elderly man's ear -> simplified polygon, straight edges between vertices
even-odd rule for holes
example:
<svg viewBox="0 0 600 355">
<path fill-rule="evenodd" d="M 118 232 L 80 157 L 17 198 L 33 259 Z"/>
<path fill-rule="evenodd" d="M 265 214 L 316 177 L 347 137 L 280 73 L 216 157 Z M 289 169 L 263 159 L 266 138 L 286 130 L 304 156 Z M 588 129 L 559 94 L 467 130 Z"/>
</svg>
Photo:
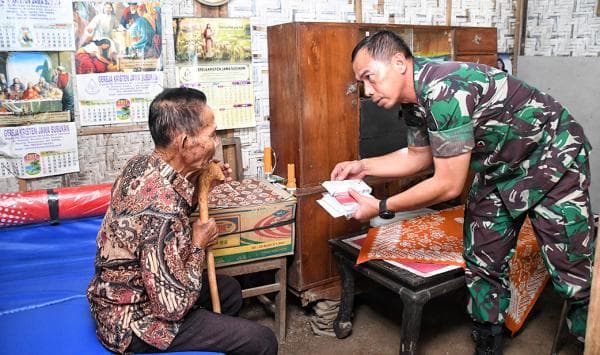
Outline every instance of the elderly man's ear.
<svg viewBox="0 0 600 355">
<path fill-rule="evenodd" d="M 179 152 L 185 151 L 188 147 L 187 146 L 190 142 L 188 136 L 184 133 L 178 133 L 174 139 L 173 142 L 173 147 Z"/>
</svg>

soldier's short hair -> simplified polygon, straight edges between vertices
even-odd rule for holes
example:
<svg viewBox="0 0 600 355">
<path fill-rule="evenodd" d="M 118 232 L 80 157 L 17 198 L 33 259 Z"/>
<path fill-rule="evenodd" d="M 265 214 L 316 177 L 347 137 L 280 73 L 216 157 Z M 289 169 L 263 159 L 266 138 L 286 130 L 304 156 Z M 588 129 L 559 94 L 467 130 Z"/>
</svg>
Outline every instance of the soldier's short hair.
<svg viewBox="0 0 600 355">
<path fill-rule="evenodd" d="M 361 49 L 365 48 L 370 56 L 374 59 L 384 61 L 389 61 L 398 52 L 403 53 L 406 58 L 412 58 L 412 54 L 411 50 L 403 39 L 397 34 L 388 30 L 382 30 L 370 36 L 363 38 L 355 47 L 352 52 L 351 60 L 354 61 L 357 54 Z"/>
</svg>

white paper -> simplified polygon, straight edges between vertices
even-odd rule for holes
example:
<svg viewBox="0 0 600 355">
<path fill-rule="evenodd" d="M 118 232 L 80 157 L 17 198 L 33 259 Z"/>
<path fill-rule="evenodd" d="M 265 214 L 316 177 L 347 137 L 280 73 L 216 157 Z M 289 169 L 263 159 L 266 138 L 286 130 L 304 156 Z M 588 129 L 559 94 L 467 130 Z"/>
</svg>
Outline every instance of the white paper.
<svg viewBox="0 0 600 355">
<path fill-rule="evenodd" d="M 349 189 L 352 189 L 363 194 L 369 194 L 372 192 L 372 188 L 363 181 L 358 179 L 348 179 L 350 180 L 332 181 L 326 181 L 321 184 L 326 189 L 329 194 L 334 195 L 341 193 L 347 193 Z"/>
<path fill-rule="evenodd" d="M 344 215 L 347 218 L 351 218 L 359 207 L 359 203 L 352 201 L 353 199 L 348 193 L 350 188 L 366 196 L 370 196 L 372 189 L 364 181 L 357 179 L 348 179 L 350 180 L 334 181 L 326 181 L 321 184 L 327 191 L 327 193 L 323 193 L 323 197 L 317 201 L 332 217 L 336 218 Z"/>
</svg>

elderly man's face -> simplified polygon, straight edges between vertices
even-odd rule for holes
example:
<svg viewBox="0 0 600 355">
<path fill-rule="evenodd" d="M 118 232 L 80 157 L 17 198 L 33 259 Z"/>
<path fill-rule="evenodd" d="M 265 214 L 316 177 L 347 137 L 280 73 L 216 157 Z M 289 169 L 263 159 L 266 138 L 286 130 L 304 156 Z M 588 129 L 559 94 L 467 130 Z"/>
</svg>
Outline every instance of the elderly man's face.
<svg viewBox="0 0 600 355">
<path fill-rule="evenodd" d="M 187 139 L 185 149 L 182 154 L 184 162 L 190 171 L 197 171 L 205 169 L 213 158 L 216 148 L 219 143 L 218 137 L 216 133 L 216 126 L 212 109 L 207 105 L 203 111 L 205 125 L 196 135 Z"/>
</svg>

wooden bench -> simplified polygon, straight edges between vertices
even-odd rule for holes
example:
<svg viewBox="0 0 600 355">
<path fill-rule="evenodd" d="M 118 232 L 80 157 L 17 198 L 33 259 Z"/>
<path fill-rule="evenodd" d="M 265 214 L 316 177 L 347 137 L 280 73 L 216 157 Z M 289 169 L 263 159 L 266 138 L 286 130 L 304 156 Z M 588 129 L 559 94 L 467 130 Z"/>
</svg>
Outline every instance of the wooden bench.
<svg viewBox="0 0 600 355">
<path fill-rule="evenodd" d="M 275 320 L 274 329 L 276 335 L 280 343 L 285 342 L 286 332 L 286 286 L 287 280 L 286 276 L 287 268 L 287 258 L 285 256 L 276 258 L 252 261 L 236 265 L 217 267 L 217 273 L 231 276 L 235 276 L 251 274 L 263 271 L 275 270 L 275 282 L 270 284 L 263 285 L 242 290 L 242 297 L 245 298 L 257 296 L 261 302 L 267 304 L 268 308 L 274 315 Z M 274 301 L 269 300 L 265 295 L 271 293 L 276 293 Z"/>
</svg>

